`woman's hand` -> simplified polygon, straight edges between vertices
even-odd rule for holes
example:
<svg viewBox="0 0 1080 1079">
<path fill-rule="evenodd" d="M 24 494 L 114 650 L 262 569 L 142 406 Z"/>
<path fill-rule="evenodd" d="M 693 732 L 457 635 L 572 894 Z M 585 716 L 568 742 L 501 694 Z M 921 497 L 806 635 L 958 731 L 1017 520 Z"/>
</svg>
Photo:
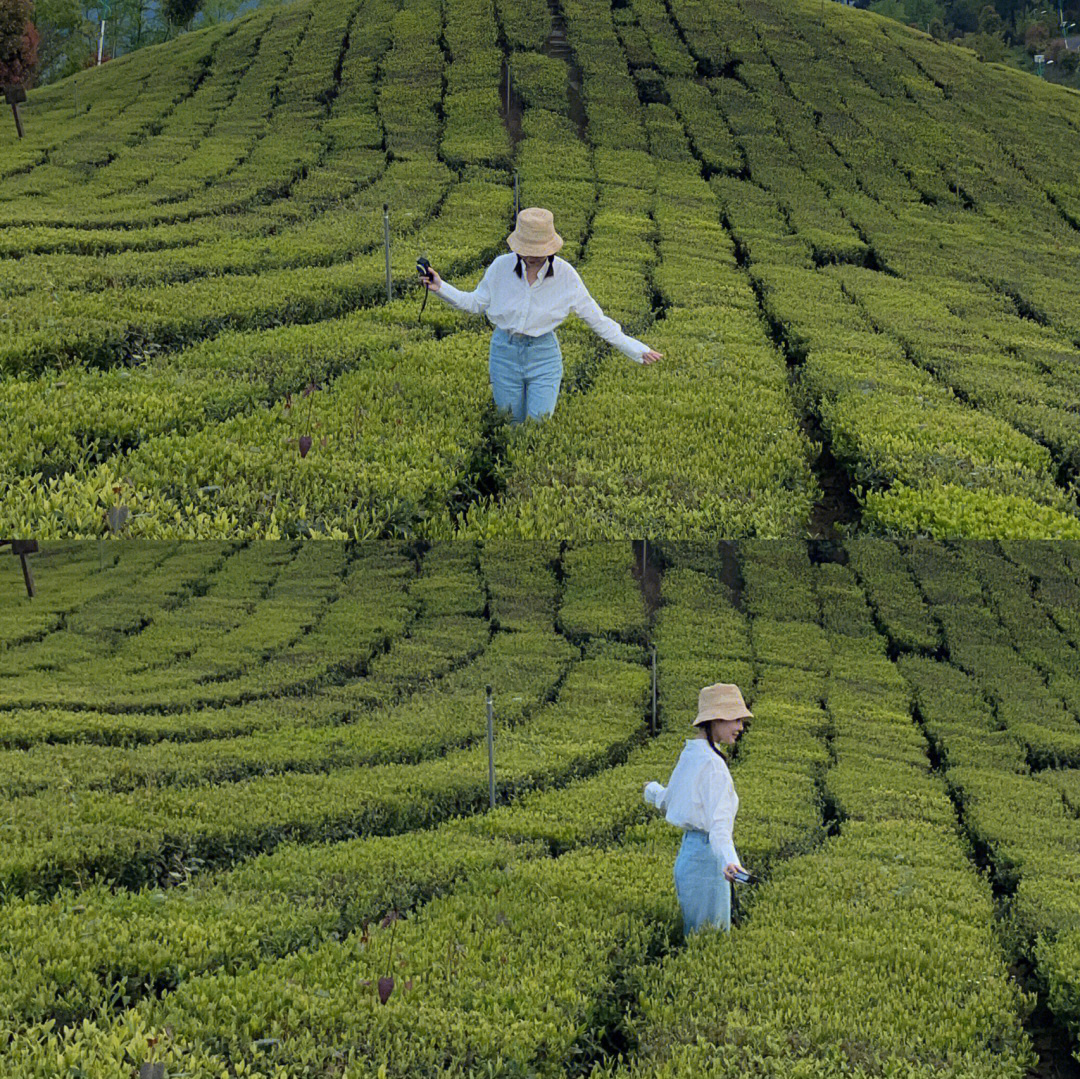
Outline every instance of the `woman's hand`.
<svg viewBox="0 0 1080 1079">
<path fill-rule="evenodd" d="M 649 350 L 642 355 L 642 360 L 643 364 L 648 365 L 655 362 L 663 356 L 663 354 L 652 350 Z"/>
<path fill-rule="evenodd" d="M 428 267 L 428 276 L 421 279 L 429 290 L 437 292 L 441 286 L 442 282 L 440 277 L 433 268 Z"/>
<path fill-rule="evenodd" d="M 748 871 L 738 863 L 729 863 L 724 868 L 723 873 L 725 878 L 730 882 L 734 883 L 736 878 L 735 874 L 739 872 L 746 874 Z"/>
</svg>

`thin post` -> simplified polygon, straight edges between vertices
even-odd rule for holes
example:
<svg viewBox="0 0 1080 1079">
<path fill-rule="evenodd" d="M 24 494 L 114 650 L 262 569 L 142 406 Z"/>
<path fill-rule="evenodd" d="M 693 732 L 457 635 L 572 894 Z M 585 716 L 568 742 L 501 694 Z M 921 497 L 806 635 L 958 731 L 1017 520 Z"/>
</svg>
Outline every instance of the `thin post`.
<svg viewBox="0 0 1080 1079">
<path fill-rule="evenodd" d="M 489 800 L 490 808 L 494 809 L 496 793 L 495 780 L 494 739 L 493 712 L 492 686 L 488 683 L 486 690 L 487 736 L 489 767 Z"/>
<path fill-rule="evenodd" d="M 656 655 L 656 646 L 652 644 L 651 649 L 652 675 L 652 732 L 655 736 L 657 732 L 657 678 Z"/>
<path fill-rule="evenodd" d="M 99 47 L 98 49 L 97 62 L 98 67 L 102 64 L 105 33 L 105 19 L 102 18 L 100 30 Z"/>
<path fill-rule="evenodd" d="M 20 556 L 26 589 L 29 598 L 35 597 L 35 587 L 32 572 L 25 553 L 21 553 Z"/>
<path fill-rule="evenodd" d="M 514 173 L 514 223 L 516 227 L 516 222 L 519 211 L 519 182 L 517 170 L 515 168 Z"/>
<path fill-rule="evenodd" d="M 392 302 L 392 289 L 389 222 L 388 208 L 388 204 L 384 202 L 384 240 L 386 271 L 386 283 L 387 303 Z"/>
</svg>

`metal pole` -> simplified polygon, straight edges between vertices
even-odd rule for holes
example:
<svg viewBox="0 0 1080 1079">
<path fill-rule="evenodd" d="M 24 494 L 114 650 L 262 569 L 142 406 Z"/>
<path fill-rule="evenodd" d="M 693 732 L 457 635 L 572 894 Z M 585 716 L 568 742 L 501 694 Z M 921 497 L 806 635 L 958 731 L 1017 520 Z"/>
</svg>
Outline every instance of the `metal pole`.
<svg viewBox="0 0 1080 1079">
<path fill-rule="evenodd" d="M 392 302 L 392 287 L 391 270 L 390 247 L 390 234 L 389 227 L 388 204 L 384 202 L 384 240 L 386 267 L 386 281 L 387 303 Z"/>
<path fill-rule="evenodd" d="M 496 793 L 495 779 L 494 742 L 493 711 L 492 687 L 489 683 L 486 687 L 487 735 L 487 740 L 489 764 L 489 800 L 490 808 L 494 809 Z"/>
<path fill-rule="evenodd" d="M 652 671 L 652 732 L 655 736 L 657 732 L 657 681 L 656 658 L 656 645 L 651 645 Z"/>
<path fill-rule="evenodd" d="M 105 19 L 103 18 L 101 22 L 99 45 L 97 60 L 97 65 L 100 66 L 102 62 L 105 33 Z"/>
</svg>

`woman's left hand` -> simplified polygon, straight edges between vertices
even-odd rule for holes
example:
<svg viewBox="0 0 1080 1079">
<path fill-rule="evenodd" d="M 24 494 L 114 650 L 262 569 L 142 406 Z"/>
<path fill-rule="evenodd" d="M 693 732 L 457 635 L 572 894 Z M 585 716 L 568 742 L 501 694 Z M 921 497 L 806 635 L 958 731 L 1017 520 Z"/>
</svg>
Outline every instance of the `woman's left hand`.
<svg viewBox="0 0 1080 1079">
<path fill-rule="evenodd" d="M 643 364 L 648 365 L 662 358 L 663 354 L 652 350 L 650 350 L 642 354 L 642 360 Z"/>
<path fill-rule="evenodd" d="M 736 879 L 736 873 L 740 872 L 744 874 L 748 872 L 738 863 L 729 863 L 724 867 L 723 874 L 728 881 L 734 883 Z"/>
</svg>

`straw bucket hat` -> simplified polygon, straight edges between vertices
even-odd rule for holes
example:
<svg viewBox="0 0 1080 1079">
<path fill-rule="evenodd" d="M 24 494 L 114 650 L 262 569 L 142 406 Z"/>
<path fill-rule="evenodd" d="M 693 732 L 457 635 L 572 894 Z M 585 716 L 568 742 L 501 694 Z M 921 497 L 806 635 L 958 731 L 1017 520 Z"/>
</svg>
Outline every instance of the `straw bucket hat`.
<svg viewBox="0 0 1080 1079">
<path fill-rule="evenodd" d="M 564 240 L 554 229 L 552 211 L 543 208 L 529 207 L 518 212 L 515 230 L 507 237 L 508 246 L 520 255 L 535 256 L 544 256 L 553 255 L 563 246 Z"/>
<path fill-rule="evenodd" d="M 698 714 L 694 722 L 695 726 L 714 719 L 733 721 L 742 718 L 752 718 L 752 714 L 746 705 L 738 686 L 734 684 L 717 683 L 703 688 L 699 694 Z"/>
</svg>

